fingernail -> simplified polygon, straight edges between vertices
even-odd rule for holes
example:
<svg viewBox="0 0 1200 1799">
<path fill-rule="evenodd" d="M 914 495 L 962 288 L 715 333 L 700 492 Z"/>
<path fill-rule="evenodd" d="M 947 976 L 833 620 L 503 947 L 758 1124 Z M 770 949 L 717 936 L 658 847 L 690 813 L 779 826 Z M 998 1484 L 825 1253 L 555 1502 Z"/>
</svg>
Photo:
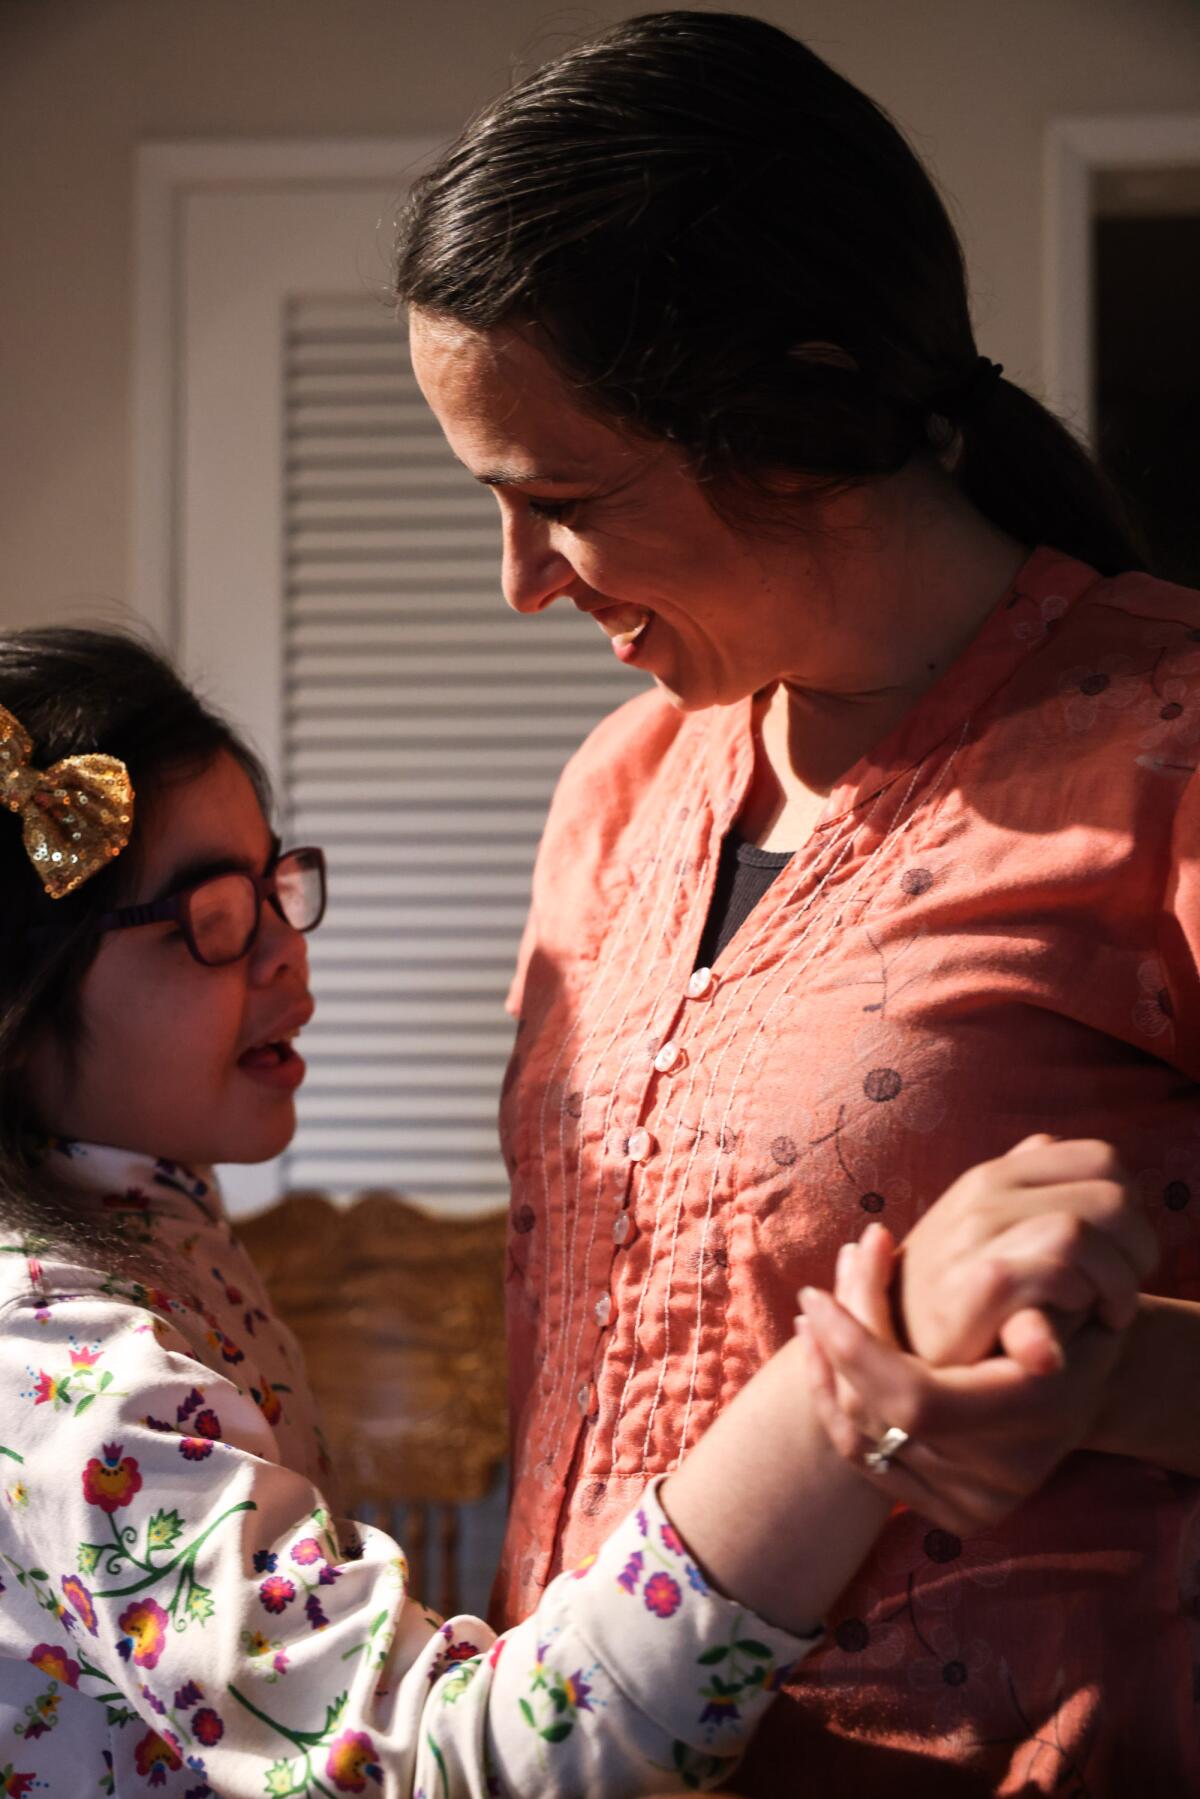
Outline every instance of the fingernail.
<svg viewBox="0 0 1200 1799">
<path fill-rule="evenodd" d="M 819 1313 L 822 1308 L 827 1308 L 829 1303 L 828 1295 L 822 1290 L 811 1286 L 806 1286 L 801 1290 L 800 1297 L 801 1305 L 805 1313 L 815 1311 Z"/>
</svg>

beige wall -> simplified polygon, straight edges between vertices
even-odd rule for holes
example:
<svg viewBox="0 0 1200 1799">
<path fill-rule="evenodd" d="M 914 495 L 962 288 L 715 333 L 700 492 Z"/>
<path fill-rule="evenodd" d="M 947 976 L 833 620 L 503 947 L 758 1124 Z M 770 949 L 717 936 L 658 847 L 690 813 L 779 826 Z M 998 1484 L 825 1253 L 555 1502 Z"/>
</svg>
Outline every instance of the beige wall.
<svg viewBox="0 0 1200 1799">
<path fill-rule="evenodd" d="M 133 157 L 136 144 L 151 138 L 449 133 L 469 110 L 505 82 L 513 54 L 536 58 L 631 10 L 630 5 L 551 6 L 544 0 L 126 0 L 0 0 L 0 621 L 24 622 L 112 610 L 128 588 Z M 892 110 L 939 175 L 967 239 L 981 346 L 1036 388 L 1040 377 L 1041 161 L 1045 122 L 1058 114 L 1190 110 L 1200 108 L 1200 9 L 1193 0 L 764 0 L 758 10 L 799 34 Z"/>
</svg>

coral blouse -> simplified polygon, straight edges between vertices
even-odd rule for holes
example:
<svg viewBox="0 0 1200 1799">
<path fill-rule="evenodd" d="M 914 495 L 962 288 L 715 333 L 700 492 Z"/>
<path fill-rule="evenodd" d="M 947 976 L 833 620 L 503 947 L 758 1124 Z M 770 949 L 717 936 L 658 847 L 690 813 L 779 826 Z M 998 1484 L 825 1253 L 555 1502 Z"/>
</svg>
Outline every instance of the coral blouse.
<svg viewBox="0 0 1200 1799">
<path fill-rule="evenodd" d="M 503 1620 L 524 1615 L 556 1571 L 597 1545 L 650 1477 L 670 1467 L 790 1330 L 799 1285 L 831 1282 L 837 1247 L 879 1216 L 900 1236 L 958 1174 L 1035 1130 L 1115 1141 L 1163 1245 L 1154 1290 L 1200 1301 L 1200 781 L 1200 594 L 1132 574 L 1112 580 L 1045 548 L 1035 552 L 965 654 L 833 791 L 818 825 L 710 969 L 693 967 L 725 833 L 738 815 L 753 769 L 750 702 L 684 717 L 653 692 L 631 701 L 596 730 L 565 771 L 546 826 L 512 1001 L 520 1021 L 501 1114 L 512 1185 L 509 1284 L 515 1492 L 496 1601 Z M 1126 1458 L 1077 1453 L 1008 1524 L 965 1542 L 900 1510 L 739 1777 L 739 1791 L 778 1793 L 783 1768 L 858 1795 L 920 1793 L 1175 1792 L 1200 1786 L 1188 1618 L 1200 1584 L 1194 1540 L 1200 1485 Z"/>
</svg>

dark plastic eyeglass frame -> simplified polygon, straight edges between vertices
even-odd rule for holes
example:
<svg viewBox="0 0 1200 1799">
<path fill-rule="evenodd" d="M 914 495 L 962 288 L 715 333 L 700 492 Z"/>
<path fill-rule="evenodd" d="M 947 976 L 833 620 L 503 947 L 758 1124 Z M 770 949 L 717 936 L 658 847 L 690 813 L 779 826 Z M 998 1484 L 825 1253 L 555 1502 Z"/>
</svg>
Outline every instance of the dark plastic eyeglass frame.
<svg viewBox="0 0 1200 1799">
<path fill-rule="evenodd" d="M 281 853 L 267 872 L 259 875 L 238 869 L 208 876 L 177 893 L 153 902 L 119 908 L 101 916 L 96 927 L 101 932 L 130 928 L 153 923 L 174 921 L 178 923 L 194 961 L 205 967 L 230 966 L 249 954 L 258 936 L 264 902 L 269 902 L 282 920 L 289 924 L 278 898 L 278 872 L 283 863 L 296 856 L 314 857 L 321 881 L 321 900 L 316 918 L 308 926 L 291 926 L 305 934 L 317 928 L 324 916 L 327 903 L 327 876 L 325 856 L 322 849 L 312 845 L 293 848 Z M 245 880 L 253 886 L 257 902 L 250 934 L 238 955 L 213 963 L 201 954 L 194 935 L 190 915 L 190 902 L 193 895 L 214 882 L 232 877 Z"/>
</svg>

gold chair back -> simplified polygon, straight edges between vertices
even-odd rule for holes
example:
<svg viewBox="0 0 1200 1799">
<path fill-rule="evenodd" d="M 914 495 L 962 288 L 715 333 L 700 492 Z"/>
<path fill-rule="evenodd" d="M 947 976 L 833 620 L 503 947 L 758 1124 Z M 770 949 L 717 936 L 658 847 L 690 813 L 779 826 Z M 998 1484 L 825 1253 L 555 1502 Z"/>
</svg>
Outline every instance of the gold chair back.
<svg viewBox="0 0 1200 1799">
<path fill-rule="evenodd" d="M 295 1192 L 237 1227 L 281 1314 L 300 1342 L 346 1501 L 352 1512 L 377 1511 L 398 1535 L 408 1557 L 413 1591 L 448 1615 L 458 1609 L 458 1507 L 484 1498 L 507 1451 L 507 1400 L 503 1307 L 504 1216 L 442 1220 L 387 1192 L 370 1192 L 345 1207 L 316 1192 Z M 439 1576 L 436 1598 L 427 1583 L 431 1521 L 438 1550 Z"/>
</svg>

